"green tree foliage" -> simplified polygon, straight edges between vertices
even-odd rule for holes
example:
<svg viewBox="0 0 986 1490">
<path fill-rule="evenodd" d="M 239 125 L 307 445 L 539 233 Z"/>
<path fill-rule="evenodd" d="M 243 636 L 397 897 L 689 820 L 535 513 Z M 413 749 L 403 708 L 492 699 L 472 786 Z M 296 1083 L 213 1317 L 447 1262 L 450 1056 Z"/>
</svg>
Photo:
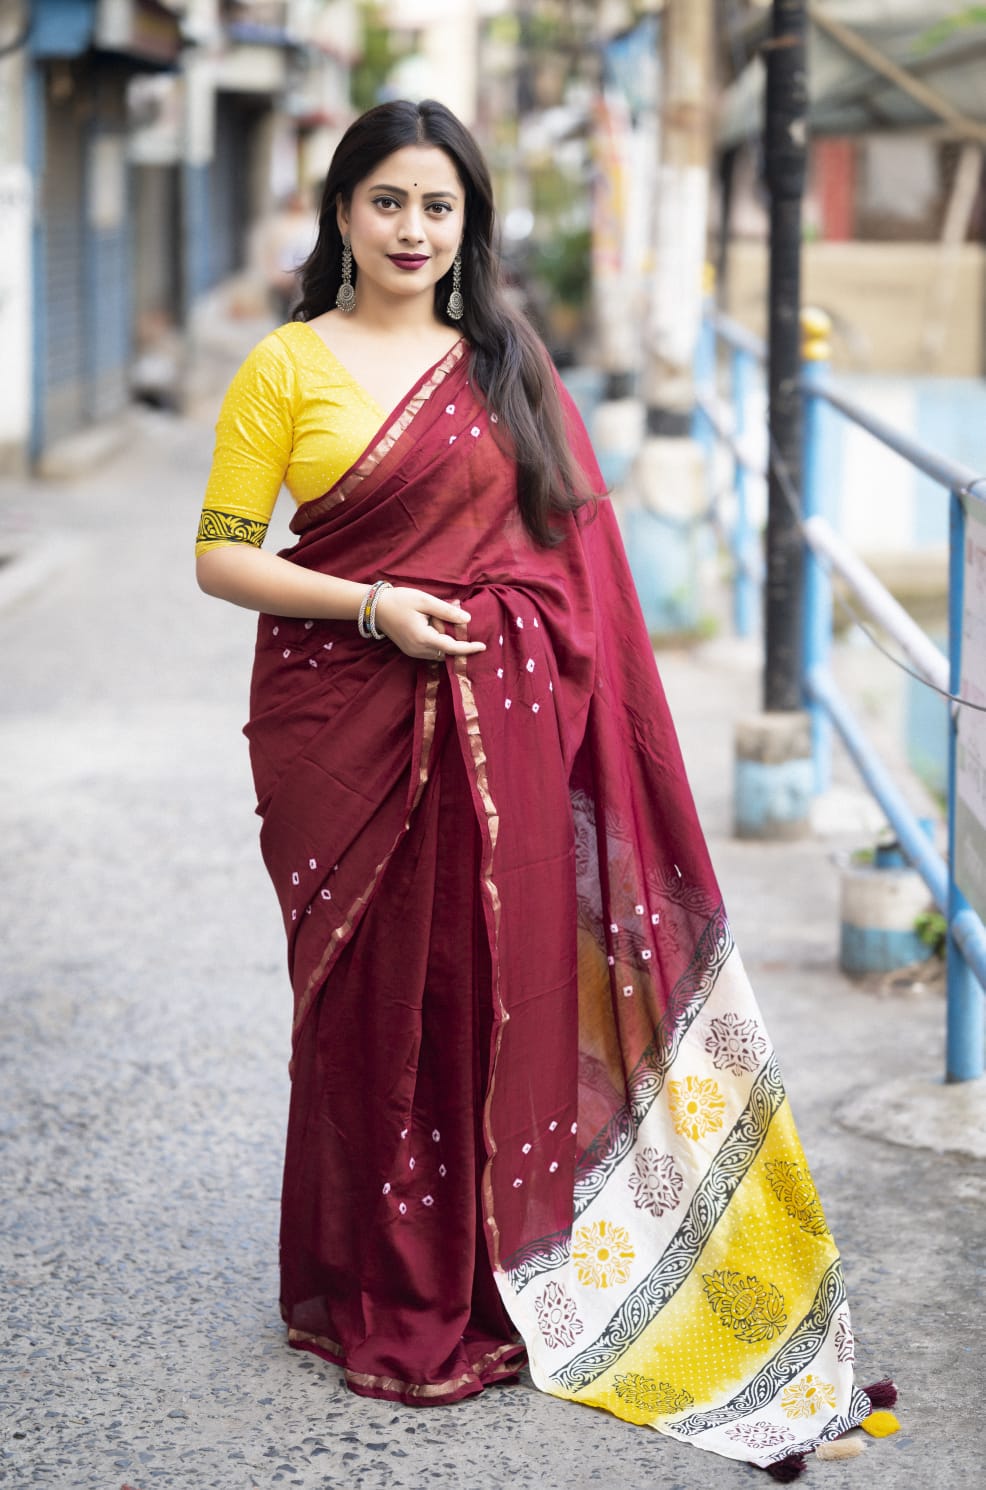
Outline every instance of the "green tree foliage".
<svg viewBox="0 0 986 1490">
<path fill-rule="evenodd" d="M 971 5 L 940 21 L 922 35 L 919 42 L 919 49 L 923 51 L 931 51 L 950 39 L 958 31 L 976 25 L 986 25 L 986 5 Z"/>
<path fill-rule="evenodd" d="M 352 102 L 357 112 L 363 112 L 379 102 L 382 89 L 392 68 L 402 53 L 395 48 L 391 30 L 386 22 L 382 6 L 372 0 L 365 0 L 360 9 L 362 40 L 361 55 L 352 68 L 350 85 Z"/>
</svg>

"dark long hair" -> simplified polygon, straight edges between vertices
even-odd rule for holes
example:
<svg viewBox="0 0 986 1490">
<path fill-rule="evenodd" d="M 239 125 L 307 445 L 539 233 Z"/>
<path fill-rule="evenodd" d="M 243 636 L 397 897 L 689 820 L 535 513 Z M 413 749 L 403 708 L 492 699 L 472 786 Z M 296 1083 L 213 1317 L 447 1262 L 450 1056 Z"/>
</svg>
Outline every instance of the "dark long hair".
<svg viewBox="0 0 986 1490">
<path fill-rule="evenodd" d="M 348 205 L 355 189 L 383 159 L 406 145 L 435 145 L 449 156 L 465 188 L 465 228 L 461 246 L 464 313 L 458 324 L 445 311 L 451 289 L 452 269 L 435 285 L 435 309 L 438 319 L 461 330 L 472 347 L 470 375 L 498 420 L 495 431 L 518 465 L 518 503 L 526 527 L 536 541 L 547 546 L 559 540 L 552 526 L 552 514 L 576 509 L 589 496 L 587 480 L 569 450 L 563 410 L 548 355 L 530 324 L 508 301 L 502 287 L 491 181 L 483 157 L 472 135 L 444 105 L 431 99 L 416 103 L 400 100 L 372 107 L 348 128 L 332 157 L 321 200 L 317 242 L 301 271 L 302 298 L 294 316 L 305 321 L 333 308 L 341 280 L 342 240 L 335 215 L 338 200 Z"/>
</svg>

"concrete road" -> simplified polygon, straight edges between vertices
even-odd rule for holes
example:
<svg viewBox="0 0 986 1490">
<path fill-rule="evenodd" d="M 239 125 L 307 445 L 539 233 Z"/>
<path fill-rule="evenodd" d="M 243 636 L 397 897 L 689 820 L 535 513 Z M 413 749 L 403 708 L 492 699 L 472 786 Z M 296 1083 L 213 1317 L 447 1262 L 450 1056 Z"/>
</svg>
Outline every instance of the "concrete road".
<svg viewBox="0 0 986 1490">
<path fill-rule="evenodd" d="M 347 1395 L 333 1367 L 287 1350 L 276 1305 L 276 1223 L 287 1088 L 289 999 L 277 909 L 258 856 L 243 723 L 253 618 L 199 596 L 189 558 L 212 437 L 207 423 L 148 415 L 135 418 L 127 450 L 99 473 L 64 485 L 29 485 L 3 495 L 3 522 L 23 529 L 42 558 L 32 590 L 0 612 L 0 803 L 3 1275 L 1 1480 L 18 1490 L 41 1484 L 84 1490 L 266 1490 L 277 1487 L 589 1490 L 693 1490 L 769 1483 L 758 1473 L 519 1386 L 439 1411 L 400 1408 Z M 757 701 L 756 661 L 740 648 L 718 643 L 661 660 L 739 941 L 771 1024 L 816 1179 L 844 1254 L 863 1384 L 890 1373 L 900 1382 L 903 1431 L 845 1465 L 810 1463 L 809 1479 L 832 1490 L 950 1490 L 979 1484 L 984 1335 L 983 1278 L 986 1171 L 981 1163 L 858 1135 L 841 1125 L 851 1097 L 912 1075 L 938 1100 L 944 1011 L 938 996 L 874 999 L 836 974 L 836 878 L 827 841 L 764 848 L 729 841 L 731 719 Z"/>
</svg>

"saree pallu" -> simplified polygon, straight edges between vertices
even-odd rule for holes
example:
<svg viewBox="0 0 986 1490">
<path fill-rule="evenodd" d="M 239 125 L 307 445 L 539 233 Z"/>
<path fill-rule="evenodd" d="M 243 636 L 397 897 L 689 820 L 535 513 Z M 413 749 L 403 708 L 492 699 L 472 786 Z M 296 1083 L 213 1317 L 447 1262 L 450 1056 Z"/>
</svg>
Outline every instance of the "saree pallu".
<svg viewBox="0 0 986 1490">
<path fill-rule="evenodd" d="M 485 652 L 428 664 L 360 639 L 353 624 L 260 618 L 249 725 L 263 852 L 283 910 L 295 1000 L 291 1102 L 282 1213 L 282 1305 L 291 1343 L 341 1363 L 354 1390 L 408 1402 L 451 1401 L 516 1373 L 525 1349 L 536 1386 L 719 1453 L 765 1465 L 843 1434 L 871 1411 L 852 1379 L 853 1342 L 840 1262 L 802 1152 L 774 1055 L 729 929 L 610 504 L 583 427 L 563 388 L 571 443 L 600 499 L 563 519 L 557 548 L 533 545 L 517 513 L 515 469 L 471 380 L 463 341 L 425 376 L 338 485 L 297 512 L 291 561 L 314 569 L 417 587 L 464 605 Z"/>
</svg>

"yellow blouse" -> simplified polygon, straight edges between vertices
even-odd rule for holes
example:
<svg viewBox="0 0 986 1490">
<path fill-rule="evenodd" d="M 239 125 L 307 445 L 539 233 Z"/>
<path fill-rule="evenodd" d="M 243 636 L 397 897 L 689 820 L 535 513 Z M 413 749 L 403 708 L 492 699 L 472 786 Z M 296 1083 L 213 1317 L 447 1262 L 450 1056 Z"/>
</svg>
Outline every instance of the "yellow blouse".
<svg viewBox="0 0 986 1490">
<path fill-rule="evenodd" d="M 354 379 L 310 326 L 293 321 L 268 334 L 251 352 L 233 378 L 223 402 L 216 427 L 216 444 L 196 542 L 196 555 L 229 542 L 262 545 L 281 485 L 286 485 L 297 504 L 317 498 L 332 487 L 370 443 L 387 414 Z"/>
</svg>

